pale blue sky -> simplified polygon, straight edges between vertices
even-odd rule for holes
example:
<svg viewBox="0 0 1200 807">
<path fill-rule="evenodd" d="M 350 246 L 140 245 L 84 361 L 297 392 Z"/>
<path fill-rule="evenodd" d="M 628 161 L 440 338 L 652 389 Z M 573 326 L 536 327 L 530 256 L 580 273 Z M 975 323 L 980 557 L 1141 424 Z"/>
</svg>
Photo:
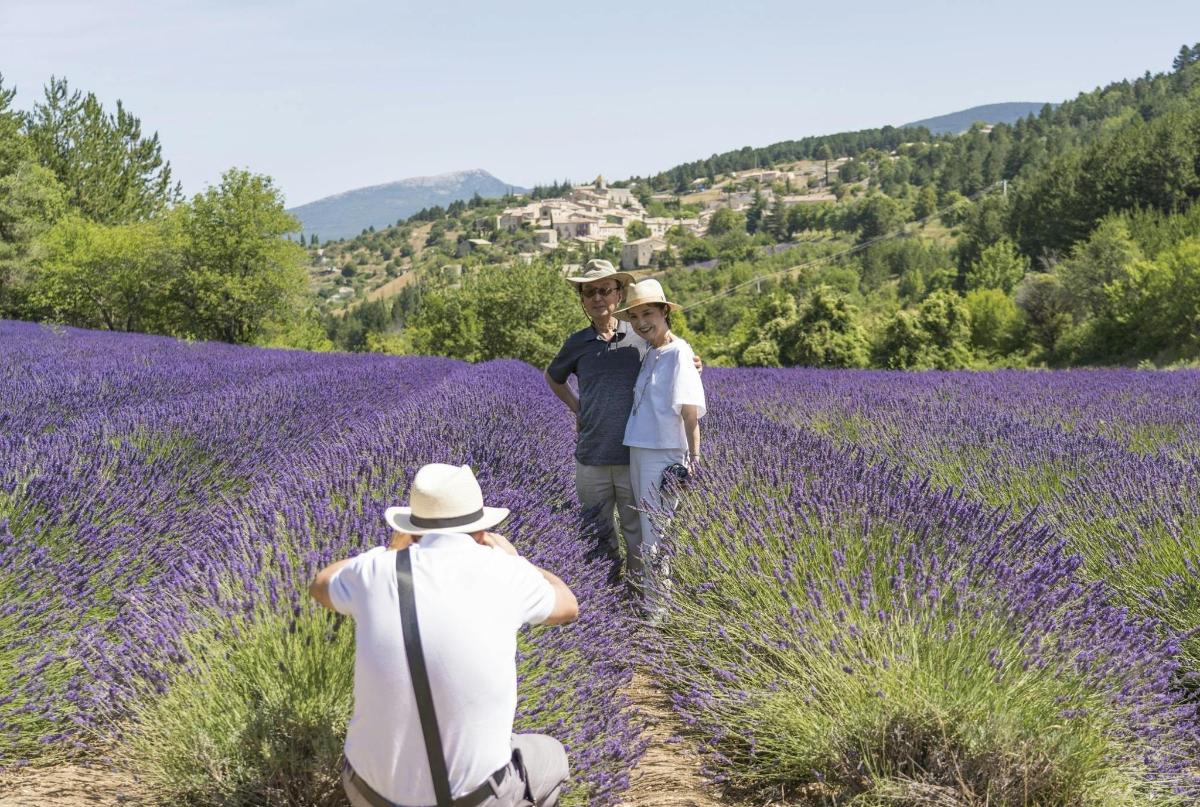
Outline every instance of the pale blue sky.
<svg viewBox="0 0 1200 807">
<path fill-rule="evenodd" d="M 608 0 L 604 3 L 328 2 L 268 0 L 0 0 L 0 72 L 28 109 L 52 73 L 112 104 L 119 98 L 162 140 L 165 154 L 190 195 L 236 164 L 274 177 L 292 206 L 355 187 L 479 166 L 514 184 L 647 174 L 712 153 L 809 135 L 901 123 L 996 101 L 1058 101 L 1111 81 L 1167 69 L 1180 44 L 1200 42 L 1200 2 L 1185 0 L 1031 2 L 779 2 L 699 3 Z"/>
</svg>

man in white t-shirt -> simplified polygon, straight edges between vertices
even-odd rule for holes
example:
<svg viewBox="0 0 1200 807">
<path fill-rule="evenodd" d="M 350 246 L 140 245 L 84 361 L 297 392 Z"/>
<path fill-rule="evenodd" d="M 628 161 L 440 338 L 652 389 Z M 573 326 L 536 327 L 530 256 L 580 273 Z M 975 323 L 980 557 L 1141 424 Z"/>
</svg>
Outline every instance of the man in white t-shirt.
<svg viewBox="0 0 1200 807">
<path fill-rule="evenodd" d="M 356 629 L 354 712 L 347 731 L 343 783 L 353 807 L 423 806 L 438 803 L 401 628 L 396 552 L 410 552 L 417 622 L 454 807 L 556 804 L 568 769 L 563 745 L 547 735 L 512 735 L 517 696 L 515 659 L 517 630 L 524 624 L 554 625 L 572 621 L 579 615 L 576 597 L 558 577 L 527 562 L 503 536 L 487 531 L 508 516 L 508 509 L 486 507 L 471 467 L 430 464 L 419 469 L 412 484 L 409 507 L 389 507 L 384 516 L 395 532 L 391 544 L 332 564 L 320 571 L 310 586 L 310 594 L 323 605 L 354 618 Z"/>
</svg>

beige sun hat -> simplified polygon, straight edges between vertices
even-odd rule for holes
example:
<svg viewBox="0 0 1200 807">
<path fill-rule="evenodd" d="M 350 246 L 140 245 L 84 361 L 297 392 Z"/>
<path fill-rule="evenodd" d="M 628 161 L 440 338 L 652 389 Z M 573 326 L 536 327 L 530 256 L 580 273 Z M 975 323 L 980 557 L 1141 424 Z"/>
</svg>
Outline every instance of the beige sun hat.
<svg viewBox="0 0 1200 807">
<path fill-rule="evenodd" d="M 634 277 L 628 273 L 616 271 L 611 262 L 603 259 L 592 259 L 587 262 L 581 275 L 577 276 L 570 276 L 566 278 L 570 282 L 580 284 L 606 279 L 616 280 L 623 288 L 634 282 Z"/>
<path fill-rule="evenodd" d="M 666 305 L 672 311 L 682 309 L 681 305 L 667 300 L 661 285 L 658 280 L 650 278 L 633 284 L 626 291 L 624 307 L 615 312 L 620 319 L 628 319 L 627 313 L 630 309 L 640 305 L 657 303 Z"/>
<path fill-rule="evenodd" d="M 471 468 L 467 465 L 459 466 L 437 463 L 431 463 L 420 468 L 415 475 L 410 492 L 410 507 L 388 507 L 383 517 L 392 528 L 401 532 L 416 535 L 438 532 L 470 533 L 490 528 L 505 519 L 510 513 L 508 508 L 484 507 L 481 489 Z"/>
</svg>

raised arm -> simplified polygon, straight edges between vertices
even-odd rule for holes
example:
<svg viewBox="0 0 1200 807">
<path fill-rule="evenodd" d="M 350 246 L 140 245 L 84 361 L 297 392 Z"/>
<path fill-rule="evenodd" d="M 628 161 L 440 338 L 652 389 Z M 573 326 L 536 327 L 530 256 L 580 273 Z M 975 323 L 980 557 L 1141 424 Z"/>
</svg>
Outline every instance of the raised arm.
<svg viewBox="0 0 1200 807">
<path fill-rule="evenodd" d="M 317 573 L 308 589 L 310 596 L 323 606 L 331 610 L 335 610 L 329 595 L 329 589 L 330 581 L 337 571 L 347 564 L 352 559 L 344 559 L 330 564 Z"/>
<path fill-rule="evenodd" d="M 561 579 L 552 573 L 540 567 L 535 566 L 538 572 L 550 583 L 555 595 L 555 603 L 549 616 L 540 625 L 557 625 L 572 622 L 578 618 L 579 610 L 577 598 Z M 479 544 L 495 548 L 514 556 L 519 557 L 517 550 L 504 536 L 491 532 L 479 532 L 472 536 Z"/>
<path fill-rule="evenodd" d="M 573 593 L 562 580 L 552 573 L 540 567 L 535 567 L 551 585 L 555 593 L 555 604 L 551 613 L 541 624 L 546 625 L 554 625 L 563 624 L 575 621 L 580 613 L 577 599 Z"/>
</svg>

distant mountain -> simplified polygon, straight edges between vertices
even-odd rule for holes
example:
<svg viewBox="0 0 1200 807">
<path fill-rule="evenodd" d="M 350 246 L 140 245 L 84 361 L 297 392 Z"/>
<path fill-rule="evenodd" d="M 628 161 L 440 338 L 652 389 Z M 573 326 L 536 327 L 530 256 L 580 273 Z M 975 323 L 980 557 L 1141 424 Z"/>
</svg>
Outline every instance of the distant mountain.
<svg viewBox="0 0 1200 807">
<path fill-rule="evenodd" d="M 502 196 L 507 192 L 526 193 L 527 189 L 508 185 L 481 168 L 432 176 L 408 178 L 394 182 L 351 190 L 290 209 L 290 213 L 300 220 L 304 234 L 317 234 L 322 241 L 358 235 L 366 227 L 380 228 L 391 225 L 425 208 L 436 205 L 445 206 L 454 201 L 470 199 L 476 193 L 485 198 Z"/>
<path fill-rule="evenodd" d="M 947 134 L 956 134 L 967 131 L 976 122 L 991 124 L 1003 123 L 1011 124 L 1030 114 L 1038 114 L 1046 104 L 1031 102 L 1012 102 L 983 105 L 940 116 L 904 124 L 902 128 L 915 127 L 927 127 L 934 135 Z"/>
</svg>

